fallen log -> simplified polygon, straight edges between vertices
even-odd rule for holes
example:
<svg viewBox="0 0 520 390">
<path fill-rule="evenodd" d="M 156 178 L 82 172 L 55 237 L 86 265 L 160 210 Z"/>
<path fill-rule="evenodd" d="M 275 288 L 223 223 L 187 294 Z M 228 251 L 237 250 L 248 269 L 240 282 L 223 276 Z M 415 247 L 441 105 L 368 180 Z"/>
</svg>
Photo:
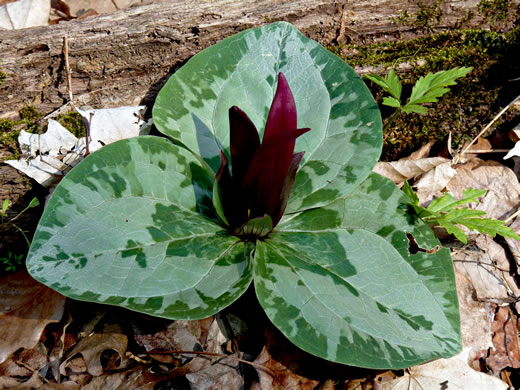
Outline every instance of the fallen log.
<svg viewBox="0 0 520 390">
<path fill-rule="evenodd" d="M 16 118 L 23 106 L 32 105 L 45 114 L 52 112 L 69 100 L 64 50 L 64 37 L 68 40 L 68 61 L 70 66 L 71 90 L 78 103 L 95 107 L 109 107 L 152 103 L 158 91 L 173 72 L 194 54 L 226 37 L 245 29 L 280 20 L 291 22 L 305 34 L 324 45 L 352 42 L 368 43 L 379 40 L 398 39 L 427 33 L 416 28 L 400 25 L 391 21 L 405 10 L 412 16 L 417 9 L 417 0 L 288 0 L 263 0 L 254 2 L 231 0 L 185 0 L 141 6 L 103 15 L 42 27 L 0 32 L 0 70 L 6 73 L 6 78 L 0 86 L 0 118 Z M 471 10 L 476 10 L 479 1 L 446 0 L 439 5 L 442 17 L 436 25 L 436 29 L 451 28 Z"/>
</svg>

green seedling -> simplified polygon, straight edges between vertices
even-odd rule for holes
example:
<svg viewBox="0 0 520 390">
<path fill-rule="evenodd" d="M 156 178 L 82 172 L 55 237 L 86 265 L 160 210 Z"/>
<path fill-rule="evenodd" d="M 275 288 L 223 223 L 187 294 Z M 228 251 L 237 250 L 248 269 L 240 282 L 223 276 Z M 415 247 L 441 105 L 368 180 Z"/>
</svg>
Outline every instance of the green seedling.
<svg viewBox="0 0 520 390">
<path fill-rule="evenodd" d="M 9 250 L 7 257 L 0 257 L 0 265 L 1 271 L 10 273 L 15 271 L 19 269 L 23 264 L 23 262 L 24 254 L 14 254 L 10 251 Z"/>
<path fill-rule="evenodd" d="M 469 188 L 463 191 L 462 199 L 458 200 L 454 198 L 451 194 L 447 193 L 440 197 L 435 199 L 426 207 L 419 206 L 419 199 L 408 182 L 405 180 L 402 190 L 408 197 L 411 205 L 420 218 L 432 226 L 441 226 L 445 228 L 448 233 L 452 234 L 460 241 L 467 245 L 467 235 L 458 225 L 462 225 L 471 230 L 475 230 L 481 233 L 485 233 L 493 237 L 499 235 L 520 240 L 520 236 L 515 233 L 513 229 L 505 225 L 504 221 L 488 218 L 482 218 L 487 213 L 485 211 L 472 209 L 460 206 L 479 201 L 477 200 L 487 192 L 485 189 L 477 189 Z"/>
<path fill-rule="evenodd" d="M 413 87 L 411 95 L 404 105 L 401 97 L 402 85 L 400 79 L 393 68 L 385 78 L 374 74 L 363 76 L 368 80 L 372 81 L 381 87 L 386 92 L 391 95 L 383 98 L 383 104 L 397 109 L 385 125 L 384 130 L 388 128 L 391 124 L 401 112 L 425 114 L 428 110 L 424 104 L 437 102 L 440 97 L 449 91 L 448 86 L 456 85 L 456 79 L 464 76 L 472 70 L 472 67 L 461 67 L 429 74 L 420 78 Z"/>
</svg>

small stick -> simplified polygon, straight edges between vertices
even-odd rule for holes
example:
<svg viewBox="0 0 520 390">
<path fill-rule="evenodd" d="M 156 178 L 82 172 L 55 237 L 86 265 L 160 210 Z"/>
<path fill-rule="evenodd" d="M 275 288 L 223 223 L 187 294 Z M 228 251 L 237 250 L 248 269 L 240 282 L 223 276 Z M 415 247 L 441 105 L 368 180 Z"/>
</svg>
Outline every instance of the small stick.
<svg viewBox="0 0 520 390">
<path fill-rule="evenodd" d="M 518 210 L 506 219 L 504 221 L 505 224 L 507 224 L 516 217 L 520 214 L 520 209 Z"/>
<path fill-rule="evenodd" d="M 73 99 L 71 81 L 71 73 L 69 64 L 68 47 L 68 37 L 64 35 L 63 43 L 64 41 L 64 47 L 63 49 L 65 61 L 65 68 L 67 76 L 67 83 L 69 95 L 69 101 L 72 101 Z"/>
<path fill-rule="evenodd" d="M 207 352 L 203 351 L 190 351 L 180 350 L 160 351 L 156 351 L 158 352 L 152 350 L 147 352 L 149 355 L 154 354 L 172 354 L 176 355 L 187 354 L 216 357 L 223 358 L 230 358 L 242 363 L 247 364 L 259 369 L 263 370 L 267 372 L 271 375 L 274 375 L 270 370 L 262 365 L 242 359 L 232 355 L 228 355 L 220 353 Z"/>
<path fill-rule="evenodd" d="M 494 153 L 506 153 L 510 151 L 509 149 L 486 149 L 488 150 L 482 149 L 472 149 L 474 150 L 470 150 L 466 153 L 475 154 Z"/>
<path fill-rule="evenodd" d="M 85 146 L 85 152 L 84 157 L 88 156 L 90 154 L 89 149 L 90 128 L 90 126 L 92 122 L 92 118 L 94 114 L 92 111 L 90 114 L 89 120 L 86 120 L 86 118 L 83 118 L 83 121 L 85 125 L 85 141 L 86 139 Z"/>
<path fill-rule="evenodd" d="M 513 104 L 520 99 L 520 95 L 519 95 L 499 112 L 487 126 L 471 141 L 469 145 L 467 145 L 463 151 L 454 159 L 454 163 L 457 163 L 468 150 L 477 140 L 480 136 L 481 136 L 490 128 Z"/>
</svg>

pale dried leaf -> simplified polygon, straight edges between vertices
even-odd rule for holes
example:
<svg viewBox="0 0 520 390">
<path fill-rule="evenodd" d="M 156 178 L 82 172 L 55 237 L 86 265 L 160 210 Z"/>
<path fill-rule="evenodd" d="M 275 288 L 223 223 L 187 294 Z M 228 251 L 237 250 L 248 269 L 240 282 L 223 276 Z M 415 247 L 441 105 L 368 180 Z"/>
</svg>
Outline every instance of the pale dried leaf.
<svg viewBox="0 0 520 390">
<path fill-rule="evenodd" d="M 81 354 L 87 366 L 89 375 L 98 376 L 103 374 L 103 368 L 100 359 L 104 351 L 108 350 L 112 350 L 118 353 L 122 360 L 125 354 L 128 343 L 127 336 L 123 334 L 111 333 L 105 334 L 94 334 L 79 341 L 60 366 L 60 371 L 61 375 L 67 375 L 66 369 L 69 363 L 77 354 Z"/>
<path fill-rule="evenodd" d="M 104 145 L 112 143 L 121 139 L 133 137 L 146 134 L 150 129 L 146 126 L 141 116 L 145 109 L 145 106 L 129 107 L 122 107 L 106 109 L 90 109 L 86 110 L 76 109 L 90 124 L 90 136 L 89 151 L 93 152 L 99 149 Z"/>
<path fill-rule="evenodd" d="M 47 25 L 50 11 L 51 0 L 18 0 L 18 1 L 1 6 L 0 7 L 0 29 L 18 29 L 37 26 L 43 26 Z"/>
<path fill-rule="evenodd" d="M 127 8 L 134 5 L 138 5 L 143 3 L 143 0 L 116 0 L 112 1 L 104 0 L 65 0 L 64 3 L 69 7 L 71 16 L 76 17 L 82 15 L 85 11 L 90 9 L 96 11 L 97 14 L 104 14 Z"/>
<path fill-rule="evenodd" d="M 473 243 L 451 253 L 457 271 L 467 276 L 471 281 L 475 289 L 477 299 L 487 302 L 491 302 L 499 304 L 508 303 L 514 303 L 515 297 L 520 295 L 520 290 L 516 285 L 514 279 L 510 274 L 510 265 L 503 247 L 495 242 L 489 235 L 475 234 Z"/>
<path fill-rule="evenodd" d="M 434 145 L 436 141 L 430 141 L 430 142 L 422 146 L 417 150 L 413 152 L 407 157 L 404 159 L 411 160 L 416 160 L 426 158 L 428 158 L 430 154 L 431 149 Z"/>
<path fill-rule="evenodd" d="M 514 156 L 520 156 L 520 141 L 518 142 L 516 142 L 516 143 L 512 149 L 503 157 L 504 161 L 506 159 L 508 159 Z"/>
<path fill-rule="evenodd" d="M 381 385 L 381 390 L 431 390 L 435 389 L 464 390 L 508 390 L 508 385 L 497 378 L 474 370 L 468 365 L 468 359 L 471 348 L 465 348 L 462 353 L 448 359 L 439 359 L 423 365 L 413 367 L 403 376 L 392 381 L 386 382 Z"/>
<path fill-rule="evenodd" d="M 420 176 L 440 165 L 450 163 L 451 160 L 439 157 L 435 157 L 431 158 L 424 158 L 416 160 L 403 159 L 398 161 L 386 162 L 378 162 L 374 168 L 373 171 L 392 180 L 395 184 L 400 184 L 407 180 Z"/>
<path fill-rule="evenodd" d="M 470 279 L 463 272 L 457 271 L 455 272 L 461 322 L 461 334 L 463 347 L 468 348 L 472 348 L 473 352 L 493 347 L 489 320 L 490 304 L 474 300 L 474 288 Z"/>
<path fill-rule="evenodd" d="M 33 349 L 38 342 L 45 327 L 52 322 L 58 322 L 63 314 L 65 298 L 61 295 L 32 279 L 24 269 L 13 275 L 0 278 L 1 289 L 0 294 L 0 331 L 0 363 L 5 361 L 13 352 L 21 348 Z"/>
<path fill-rule="evenodd" d="M 445 159 L 445 162 L 434 167 L 425 173 L 414 183 L 414 187 L 416 188 L 417 192 L 425 194 L 430 193 L 432 194 L 443 190 L 456 173 L 456 170 L 452 168 L 451 161 Z"/>
<path fill-rule="evenodd" d="M 48 130 L 43 134 L 33 134 L 21 130 L 18 140 L 23 156 L 18 160 L 9 160 L 5 162 L 36 180 L 40 184 L 51 189 L 67 172 L 84 158 L 86 151 L 85 138 L 78 139 L 60 124 L 50 118 L 48 122 Z M 88 110 L 78 110 L 90 123 L 90 130 L 89 153 L 97 150 L 103 146 L 121 139 L 134 137 L 149 132 L 149 125 L 144 123 L 140 116 L 144 109 L 142 105 L 135 107 L 122 107 L 110 109 Z"/>
</svg>

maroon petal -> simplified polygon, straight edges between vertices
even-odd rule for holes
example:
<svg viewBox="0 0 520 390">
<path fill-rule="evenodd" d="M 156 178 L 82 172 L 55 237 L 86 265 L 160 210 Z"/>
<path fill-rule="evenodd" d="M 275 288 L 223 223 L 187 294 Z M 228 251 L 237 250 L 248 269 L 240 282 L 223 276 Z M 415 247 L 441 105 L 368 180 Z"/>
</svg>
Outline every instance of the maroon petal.
<svg viewBox="0 0 520 390">
<path fill-rule="evenodd" d="M 292 162 L 294 145 L 296 138 L 301 135 L 310 130 L 308 127 L 304 129 L 290 129 L 271 137 L 268 142 L 263 143 L 256 152 L 252 160 L 241 187 L 242 190 L 249 200 L 250 218 L 261 216 L 267 214 L 272 217 L 278 213 L 282 190 Z"/>
<path fill-rule="evenodd" d="M 288 172 L 286 177 L 281 191 L 279 203 L 277 208 L 272 217 L 273 226 L 277 225 L 284 213 L 289 199 L 293 189 L 297 172 L 301 161 L 305 152 L 301 152 L 294 155 L 289 166 Z"/>
<path fill-rule="evenodd" d="M 248 218 L 248 202 L 240 195 L 238 186 L 232 178 L 229 171 L 228 161 L 224 153 L 220 151 L 221 164 L 216 174 L 215 179 L 219 187 L 221 196 L 220 199 L 223 211 L 228 223 L 232 226 L 242 225 Z"/>
<path fill-rule="evenodd" d="M 232 169 L 233 179 L 239 182 L 241 182 L 250 164 L 254 154 L 260 145 L 260 139 L 256 128 L 252 122 L 244 112 L 234 105 L 229 111 L 230 133 L 230 145 Z"/>
<path fill-rule="evenodd" d="M 278 76 L 278 83 L 276 92 L 272 103 L 270 109 L 262 142 L 264 143 L 268 142 L 270 138 L 288 129 L 297 129 L 297 118 L 296 105 L 288 83 L 284 75 L 280 72 Z"/>
</svg>

